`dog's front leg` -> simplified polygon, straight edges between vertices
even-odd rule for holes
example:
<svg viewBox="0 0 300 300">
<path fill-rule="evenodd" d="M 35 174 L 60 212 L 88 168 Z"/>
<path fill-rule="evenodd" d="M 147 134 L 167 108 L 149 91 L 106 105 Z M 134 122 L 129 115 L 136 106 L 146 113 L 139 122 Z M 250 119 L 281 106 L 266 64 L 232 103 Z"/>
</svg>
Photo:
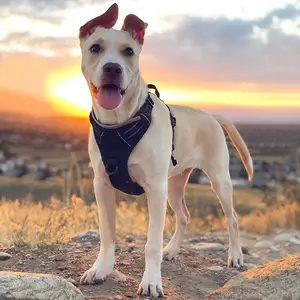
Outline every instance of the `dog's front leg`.
<svg viewBox="0 0 300 300">
<path fill-rule="evenodd" d="M 112 273 L 114 268 L 115 258 L 115 216 L 116 212 L 115 201 L 115 193 L 113 188 L 103 174 L 103 176 L 96 176 L 94 180 L 94 187 L 95 195 L 98 207 L 99 217 L 99 225 L 101 241 L 100 247 L 100 251 L 98 257 L 91 268 L 85 272 L 80 281 L 81 284 L 93 284 L 100 283 L 104 281 L 105 277 Z"/>
<path fill-rule="evenodd" d="M 161 274 L 162 248 L 163 244 L 163 232 L 166 209 L 167 193 L 167 182 L 158 186 L 149 188 L 146 192 L 148 202 L 149 220 L 148 235 L 145 250 L 145 269 L 142 281 L 139 286 L 138 293 L 144 295 L 156 298 L 163 295 L 163 292 Z"/>
</svg>

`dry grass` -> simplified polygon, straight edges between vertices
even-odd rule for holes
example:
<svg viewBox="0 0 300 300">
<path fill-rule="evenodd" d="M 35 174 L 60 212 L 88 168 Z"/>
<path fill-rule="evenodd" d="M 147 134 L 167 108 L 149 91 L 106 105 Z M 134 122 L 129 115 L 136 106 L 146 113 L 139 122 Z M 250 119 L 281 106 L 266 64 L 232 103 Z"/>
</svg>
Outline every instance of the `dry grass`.
<svg viewBox="0 0 300 300">
<path fill-rule="evenodd" d="M 77 198 L 73 198 L 70 202 L 69 206 L 65 207 L 57 200 L 53 198 L 50 201 L 43 204 L 39 203 L 33 203 L 29 201 L 16 201 L 12 202 L 4 201 L 0 204 L 0 240 L 5 244 L 24 245 L 53 244 L 63 242 L 71 236 L 83 230 L 92 228 L 96 228 L 98 223 L 96 205 L 86 206 L 83 201 Z"/>
<path fill-rule="evenodd" d="M 292 202 L 279 205 L 275 205 L 270 207 L 264 212 L 254 212 L 240 219 L 240 228 L 244 231 L 253 233 L 264 234 L 268 234 L 273 230 L 277 228 L 291 228 L 300 229 L 300 204 L 296 202 Z"/>
<path fill-rule="evenodd" d="M 0 201 L 0 242 L 5 245 L 28 246 L 56 244 L 68 241 L 72 237 L 77 234 L 84 231 L 98 228 L 98 216 L 96 204 L 87 205 L 79 198 L 73 196 L 68 205 L 64 205 L 59 201 L 54 198 L 44 204 L 27 201 Z M 242 216 L 239 221 L 241 230 L 245 232 L 264 234 L 270 233 L 274 228 L 300 228 L 300 205 L 295 202 L 290 202 L 285 204 L 273 206 L 260 212 L 254 212 L 246 216 Z M 147 234 L 148 216 L 147 209 L 139 207 L 139 202 L 134 202 L 130 203 L 120 202 L 117 208 L 117 232 L 123 234 L 129 233 L 142 234 Z M 187 234 L 198 234 L 203 230 L 222 228 L 226 227 L 226 223 L 225 218 L 218 218 L 212 215 L 202 218 L 192 218 L 188 228 Z M 170 234 L 175 230 L 175 219 L 173 215 L 168 215 L 165 222 L 165 233 Z"/>
<path fill-rule="evenodd" d="M 20 202 L 18 201 L 6 201 L 2 200 L 0 203 L 0 242 L 5 245 L 28 246 L 56 244 L 68 241 L 72 237 L 81 232 L 98 228 L 98 214 L 96 204 L 87 205 L 79 198 L 73 197 L 67 207 L 54 198 L 44 204 L 38 203 L 38 204 L 27 201 Z M 117 232 L 124 234 L 128 233 L 143 234 L 147 233 L 148 216 L 146 208 L 139 209 L 136 203 L 127 204 L 126 202 L 121 202 L 117 208 Z M 173 232 L 175 225 L 174 217 L 170 216 L 166 220 L 166 232 Z M 203 222 L 196 220 L 191 222 L 195 228 L 201 226 Z"/>
</svg>

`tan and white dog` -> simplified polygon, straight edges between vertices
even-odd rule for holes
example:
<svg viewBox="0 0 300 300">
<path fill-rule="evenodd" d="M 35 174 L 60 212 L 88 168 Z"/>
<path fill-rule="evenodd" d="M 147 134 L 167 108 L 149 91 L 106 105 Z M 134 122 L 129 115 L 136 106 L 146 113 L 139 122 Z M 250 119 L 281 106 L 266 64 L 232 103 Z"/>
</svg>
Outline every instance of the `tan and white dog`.
<svg viewBox="0 0 300 300">
<path fill-rule="evenodd" d="M 228 222 L 229 232 L 229 242 L 228 265 L 234 267 L 243 266 L 243 256 L 240 243 L 236 214 L 233 207 L 233 190 L 229 170 L 229 154 L 222 126 L 226 130 L 237 150 L 251 180 L 253 172 L 252 160 L 246 145 L 234 125 L 221 116 L 212 116 L 200 110 L 183 106 L 170 106 L 178 122 L 175 128 L 175 149 L 173 153 L 178 163 L 175 167 L 171 164 L 172 142 L 172 132 L 168 108 L 158 97 L 151 95 L 154 102 L 151 125 L 143 137 L 134 149 L 128 161 L 128 168 L 131 178 L 144 189 L 147 197 L 150 218 L 145 253 L 145 268 L 143 277 L 138 289 L 138 293 L 152 297 L 163 296 L 161 273 L 162 258 L 171 259 L 178 253 L 189 218 L 189 213 L 185 204 L 184 193 L 189 176 L 194 168 L 201 168 L 210 179 L 212 188 L 219 199 Z M 82 26 L 80 30 L 80 44 L 82 52 L 82 71 L 91 91 L 95 115 L 101 124 L 121 124 L 132 117 L 140 109 L 148 95 L 148 89 L 139 71 L 139 60 L 147 24 L 134 15 L 127 15 L 121 30 L 112 29 L 118 19 L 118 6 L 114 3 L 105 13 Z M 102 281 L 114 271 L 115 257 L 115 191 L 105 170 L 92 128 L 89 139 L 89 153 L 94 173 L 94 186 L 95 196 L 98 204 L 101 241 L 100 252 L 94 264 L 81 278 L 81 284 L 94 284 Z M 163 231 L 167 200 L 176 215 L 176 230 L 170 242 L 163 250 Z"/>
</svg>

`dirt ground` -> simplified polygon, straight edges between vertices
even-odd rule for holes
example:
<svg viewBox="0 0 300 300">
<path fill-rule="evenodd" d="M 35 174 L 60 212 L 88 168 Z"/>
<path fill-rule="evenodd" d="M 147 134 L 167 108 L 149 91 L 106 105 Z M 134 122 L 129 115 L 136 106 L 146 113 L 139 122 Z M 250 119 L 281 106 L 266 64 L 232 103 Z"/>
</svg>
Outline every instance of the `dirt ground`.
<svg viewBox="0 0 300 300">
<path fill-rule="evenodd" d="M 32 249 L 21 247 L 6 249 L 0 249 L 12 255 L 10 259 L 0 263 L 0 271 L 28 272 L 54 274 L 61 276 L 66 279 L 71 279 L 75 285 L 77 285 L 84 295 L 86 300 L 115 299 L 145 299 L 136 294 L 138 286 L 143 274 L 144 266 L 144 247 L 146 240 L 145 236 L 131 238 L 125 237 L 119 237 L 117 242 L 116 259 L 116 269 L 128 277 L 125 282 L 117 282 L 116 280 L 108 278 L 104 283 L 97 285 L 78 285 L 79 280 L 82 275 L 93 263 L 97 255 L 99 248 L 99 243 L 96 241 L 84 241 L 76 242 L 72 241 L 63 245 Z M 163 261 L 162 266 L 163 286 L 165 299 L 176 300 L 203 299 L 210 292 L 221 287 L 233 276 L 243 270 L 230 269 L 226 265 L 227 253 L 224 251 L 200 252 L 192 248 L 192 242 L 188 242 L 183 244 L 182 250 L 175 261 Z M 213 266 L 222 266 L 223 270 L 214 271 L 207 269 Z"/>
</svg>

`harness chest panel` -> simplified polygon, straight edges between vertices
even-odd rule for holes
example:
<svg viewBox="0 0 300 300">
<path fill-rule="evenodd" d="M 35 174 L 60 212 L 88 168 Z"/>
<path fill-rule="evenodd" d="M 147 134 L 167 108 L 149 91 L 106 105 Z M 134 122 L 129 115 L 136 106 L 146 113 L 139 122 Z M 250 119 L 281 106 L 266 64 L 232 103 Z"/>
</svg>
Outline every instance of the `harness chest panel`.
<svg viewBox="0 0 300 300">
<path fill-rule="evenodd" d="M 106 172 L 109 176 L 112 186 L 118 190 L 131 195 L 140 195 L 144 193 L 144 189 L 137 183 L 133 182 L 129 174 L 128 167 L 128 161 L 132 151 L 147 131 L 151 123 L 151 116 L 154 103 L 149 94 L 146 101 L 134 117 L 120 126 L 111 125 L 111 126 L 104 125 L 97 121 L 96 116 L 92 110 L 90 114 L 90 122 L 92 126 L 95 139 L 99 149 Z M 174 120 L 172 123 L 172 117 L 175 118 L 170 112 L 171 123 L 174 137 Z M 176 162 L 172 155 L 173 166 Z M 173 144 L 172 151 L 174 148 Z"/>
</svg>

